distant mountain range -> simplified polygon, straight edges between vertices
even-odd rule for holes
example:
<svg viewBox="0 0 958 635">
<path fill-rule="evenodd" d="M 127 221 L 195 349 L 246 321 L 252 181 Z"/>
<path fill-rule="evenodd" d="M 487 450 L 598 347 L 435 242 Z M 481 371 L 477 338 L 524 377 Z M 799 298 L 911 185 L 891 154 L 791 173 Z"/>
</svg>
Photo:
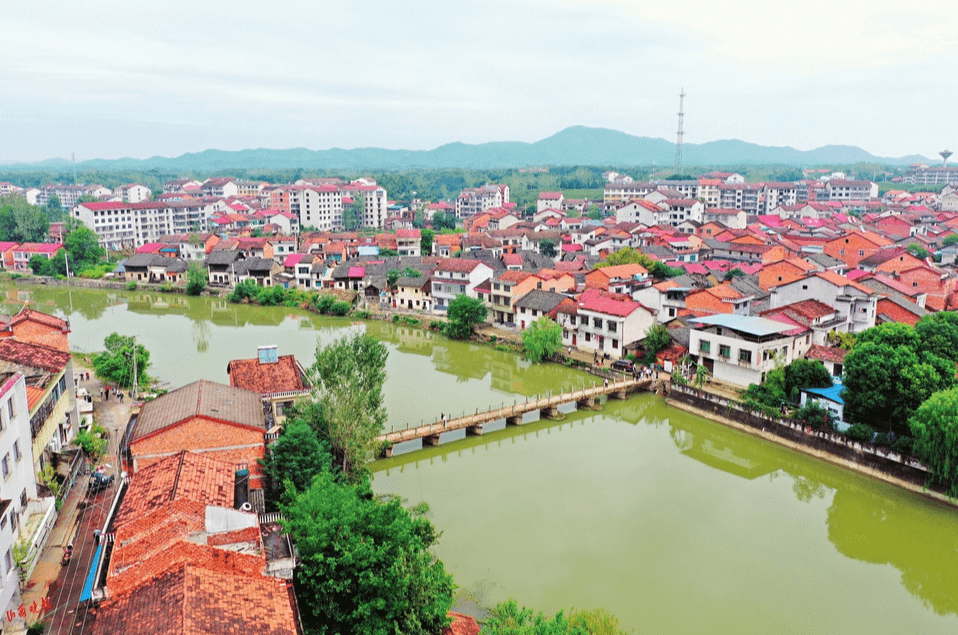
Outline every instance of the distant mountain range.
<svg viewBox="0 0 958 635">
<path fill-rule="evenodd" d="M 674 164 L 675 144 L 665 139 L 635 136 L 609 129 L 574 126 L 535 143 L 513 142 L 493 142 L 475 145 L 456 143 L 445 144 L 432 150 L 416 151 L 373 148 L 314 150 L 299 148 L 281 150 L 263 149 L 232 151 L 211 150 L 184 154 L 176 158 L 156 157 L 144 159 L 87 160 L 77 164 L 78 168 L 110 171 L 158 169 L 168 171 L 193 170 L 206 172 L 227 169 L 273 168 L 334 169 L 499 168 L 559 165 L 640 166 L 656 165 L 667 166 Z M 807 151 L 786 147 L 763 146 L 738 140 L 724 140 L 698 144 L 686 143 L 683 147 L 684 164 L 689 166 L 764 165 L 810 166 L 860 163 L 907 164 L 916 162 L 931 163 L 930 159 L 916 155 L 895 158 L 875 156 L 856 146 L 830 145 Z M 0 169 L 35 169 L 64 170 L 73 166 L 66 159 L 51 159 L 37 163 L 2 165 Z"/>
</svg>

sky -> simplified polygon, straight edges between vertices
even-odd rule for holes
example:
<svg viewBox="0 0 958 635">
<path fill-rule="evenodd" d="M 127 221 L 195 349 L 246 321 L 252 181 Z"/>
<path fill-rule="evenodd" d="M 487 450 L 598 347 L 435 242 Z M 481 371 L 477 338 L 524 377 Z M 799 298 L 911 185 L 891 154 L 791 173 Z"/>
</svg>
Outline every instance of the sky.
<svg viewBox="0 0 958 635">
<path fill-rule="evenodd" d="M 612 128 L 632 135 L 676 139 L 680 91 L 685 88 L 685 143 L 731 139 L 806 150 L 830 144 L 857 145 L 879 156 L 936 155 L 946 148 L 958 151 L 958 1 L 910 3 L 899 0 L 806 0 L 798 4 L 765 0 L 640 0 L 338 1 L 157 0 L 147 3 L 113 0 L 3 0 L 0 4 L 0 162 L 29 162 L 75 154 L 77 159 L 171 156 L 208 149 L 376 147 L 419 150 L 454 142 L 538 141 L 572 125 Z"/>
</svg>

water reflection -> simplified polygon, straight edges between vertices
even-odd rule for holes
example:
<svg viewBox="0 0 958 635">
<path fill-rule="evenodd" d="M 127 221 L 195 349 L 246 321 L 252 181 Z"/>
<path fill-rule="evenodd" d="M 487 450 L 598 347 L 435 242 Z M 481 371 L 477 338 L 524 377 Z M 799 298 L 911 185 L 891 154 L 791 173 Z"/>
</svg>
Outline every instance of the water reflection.
<svg viewBox="0 0 958 635">
<path fill-rule="evenodd" d="M 879 565 L 888 564 L 900 570 L 902 585 L 925 605 L 939 615 L 958 614 L 958 533 L 955 521 L 955 510 L 931 501 L 910 495 L 882 496 L 863 488 L 844 486 L 837 490 L 828 511 L 828 536 L 838 551 L 849 558 Z"/>
</svg>

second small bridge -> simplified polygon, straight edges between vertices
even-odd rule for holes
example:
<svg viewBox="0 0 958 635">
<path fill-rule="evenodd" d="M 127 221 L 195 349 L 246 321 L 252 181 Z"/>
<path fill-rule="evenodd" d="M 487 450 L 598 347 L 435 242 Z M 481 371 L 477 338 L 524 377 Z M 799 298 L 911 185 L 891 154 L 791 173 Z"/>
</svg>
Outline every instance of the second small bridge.
<svg viewBox="0 0 958 635">
<path fill-rule="evenodd" d="M 656 378 L 635 379 L 631 378 L 605 382 L 573 391 L 556 395 L 541 396 L 490 410 L 448 419 L 440 419 L 432 423 L 390 432 L 379 436 L 377 440 L 385 445 L 383 456 L 390 457 L 393 453 L 393 445 L 400 443 L 421 439 L 424 445 L 438 445 L 442 433 L 465 429 L 467 435 L 482 435 L 484 424 L 504 419 L 507 425 L 522 425 L 524 414 L 539 410 L 541 418 L 554 419 L 562 417 L 557 409 L 561 405 L 574 402 L 581 408 L 595 408 L 597 398 L 603 395 L 618 399 L 626 399 L 630 392 L 652 389 Z"/>
</svg>

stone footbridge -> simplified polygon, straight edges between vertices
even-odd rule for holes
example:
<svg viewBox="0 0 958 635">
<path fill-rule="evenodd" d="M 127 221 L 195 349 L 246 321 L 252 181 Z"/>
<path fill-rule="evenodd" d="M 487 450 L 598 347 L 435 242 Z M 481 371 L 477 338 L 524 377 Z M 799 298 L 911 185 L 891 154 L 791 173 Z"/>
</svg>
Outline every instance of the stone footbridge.
<svg viewBox="0 0 958 635">
<path fill-rule="evenodd" d="M 656 379 L 651 377 L 637 380 L 630 378 L 605 382 L 570 392 L 556 395 L 539 396 L 509 405 L 445 420 L 438 420 L 432 423 L 401 430 L 395 430 L 379 436 L 377 440 L 385 445 L 384 456 L 388 457 L 392 456 L 392 446 L 399 443 L 421 439 L 424 445 L 438 445 L 441 433 L 465 429 L 468 435 L 482 435 L 484 424 L 504 419 L 507 425 L 522 425 L 524 414 L 538 410 L 543 419 L 561 419 L 558 406 L 574 402 L 582 409 L 596 409 L 596 399 L 603 395 L 618 399 L 626 399 L 631 392 L 646 391 L 651 389 Z"/>
</svg>

